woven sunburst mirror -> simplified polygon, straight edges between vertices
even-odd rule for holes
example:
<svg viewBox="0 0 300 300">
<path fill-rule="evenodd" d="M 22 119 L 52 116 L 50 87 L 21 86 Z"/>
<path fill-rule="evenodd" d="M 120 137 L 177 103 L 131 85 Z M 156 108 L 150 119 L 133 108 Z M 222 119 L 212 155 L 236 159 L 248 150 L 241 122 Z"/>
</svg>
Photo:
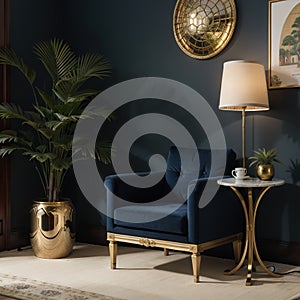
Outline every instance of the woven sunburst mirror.
<svg viewBox="0 0 300 300">
<path fill-rule="evenodd" d="M 201 59 L 208 59 L 220 53 L 226 46 L 229 42 L 233 34 L 235 28 L 237 15 L 235 1 L 233 0 L 178 0 L 174 9 L 173 22 L 173 29 L 175 38 L 180 48 L 188 55 L 194 58 Z"/>
</svg>

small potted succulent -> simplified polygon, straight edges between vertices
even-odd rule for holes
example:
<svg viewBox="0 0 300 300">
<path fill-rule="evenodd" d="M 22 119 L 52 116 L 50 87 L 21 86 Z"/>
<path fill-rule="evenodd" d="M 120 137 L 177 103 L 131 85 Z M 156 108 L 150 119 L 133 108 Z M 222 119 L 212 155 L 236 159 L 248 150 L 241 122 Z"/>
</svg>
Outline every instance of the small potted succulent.
<svg viewBox="0 0 300 300">
<path fill-rule="evenodd" d="M 273 163 L 276 162 L 276 163 L 280 163 L 280 161 L 276 158 L 280 155 L 279 154 L 275 148 L 274 148 L 267 150 L 264 148 L 259 148 L 258 150 L 254 151 L 254 155 L 248 158 L 253 161 L 250 163 L 249 167 L 256 165 L 256 171 L 257 177 L 261 179 L 262 180 L 271 180 L 274 176 L 274 167 Z"/>
</svg>

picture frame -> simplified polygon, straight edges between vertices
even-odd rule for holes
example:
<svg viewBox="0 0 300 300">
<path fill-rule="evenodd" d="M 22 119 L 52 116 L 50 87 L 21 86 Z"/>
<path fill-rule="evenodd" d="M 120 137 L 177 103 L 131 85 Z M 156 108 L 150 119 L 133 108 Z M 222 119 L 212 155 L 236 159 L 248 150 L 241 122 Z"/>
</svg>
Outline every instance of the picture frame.
<svg viewBox="0 0 300 300">
<path fill-rule="evenodd" d="M 269 20 L 268 57 L 268 88 L 271 89 L 300 87 L 300 0 L 269 0 L 268 5 Z"/>
</svg>

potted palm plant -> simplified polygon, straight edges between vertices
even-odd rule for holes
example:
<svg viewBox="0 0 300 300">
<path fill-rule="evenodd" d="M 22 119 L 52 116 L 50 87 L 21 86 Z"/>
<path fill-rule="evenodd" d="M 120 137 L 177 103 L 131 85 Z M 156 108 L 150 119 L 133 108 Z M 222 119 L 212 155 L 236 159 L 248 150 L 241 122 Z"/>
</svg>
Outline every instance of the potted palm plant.
<svg viewBox="0 0 300 300">
<path fill-rule="evenodd" d="M 102 79 L 110 74 L 110 64 L 103 56 L 97 53 L 88 53 L 78 57 L 66 42 L 60 39 L 55 38 L 50 40 L 37 43 L 33 46 L 33 51 L 44 67 L 50 79 L 50 88 L 46 90 L 36 86 L 36 72 L 22 61 L 12 49 L 0 49 L 0 64 L 16 67 L 24 75 L 31 87 L 33 94 L 32 110 L 26 111 L 16 104 L 0 103 L 0 118 L 17 120 L 16 130 L 5 130 L 0 132 L 0 156 L 4 157 L 15 151 L 19 151 L 33 162 L 44 190 L 44 197 L 34 203 L 30 213 L 31 219 L 30 241 L 36 256 L 46 258 L 57 258 L 67 256 L 72 250 L 75 239 L 74 220 L 74 208 L 71 201 L 61 197 L 62 185 L 66 174 L 72 165 L 72 141 L 77 121 L 84 117 L 83 112 L 88 101 L 100 91 L 86 88 L 85 84 L 93 78 Z M 110 143 L 106 141 L 97 141 L 95 151 L 90 151 L 90 155 L 105 163 L 109 163 Z M 87 148 L 78 150 L 87 154 Z"/>
<path fill-rule="evenodd" d="M 254 151 L 254 155 L 248 158 L 253 161 L 250 163 L 249 167 L 256 165 L 256 173 L 258 177 L 262 180 L 272 180 L 273 177 L 275 172 L 273 163 L 275 162 L 280 163 L 278 159 L 279 154 L 275 148 L 274 148 L 267 150 L 264 148 L 259 148 L 258 150 Z"/>
</svg>

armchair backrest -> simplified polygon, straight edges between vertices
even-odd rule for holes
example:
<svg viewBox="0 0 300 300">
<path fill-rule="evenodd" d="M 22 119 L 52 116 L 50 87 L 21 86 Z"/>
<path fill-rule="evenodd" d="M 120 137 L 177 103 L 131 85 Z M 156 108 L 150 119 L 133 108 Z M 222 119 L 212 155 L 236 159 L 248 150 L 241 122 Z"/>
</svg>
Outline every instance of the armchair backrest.
<svg viewBox="0 0 300 300">
<path fill-rule="evenodd" d="M 180 152 L 184 157 L 182 158 L 189 162 L 185 165 L 187 169 L 183 169 L 179 152 L 177 148 L 174 146 L 169 149 L 167 161 L 166 180 L 171 189 L 174 187 L 180 175 L 195 173 L 195 179 L 200 178 L 208 178 L 209 176 L 214 177 L 218 176 L 231 175 L 231 170 L 234 169 L 236 162 L 236 153 L 232 149 L 218 150 L 214 150 L 214 162 L 212 170 L 211 157 L 211 149 L 196 149 L 180 148 Z M 226 161 L 225 164 L 225 171 L 224 168 L 224 150 L 225 152 Z M 198 158 L 200 163 L 200 168 L 198 168 L 198 162 Z"/>
</svg>

